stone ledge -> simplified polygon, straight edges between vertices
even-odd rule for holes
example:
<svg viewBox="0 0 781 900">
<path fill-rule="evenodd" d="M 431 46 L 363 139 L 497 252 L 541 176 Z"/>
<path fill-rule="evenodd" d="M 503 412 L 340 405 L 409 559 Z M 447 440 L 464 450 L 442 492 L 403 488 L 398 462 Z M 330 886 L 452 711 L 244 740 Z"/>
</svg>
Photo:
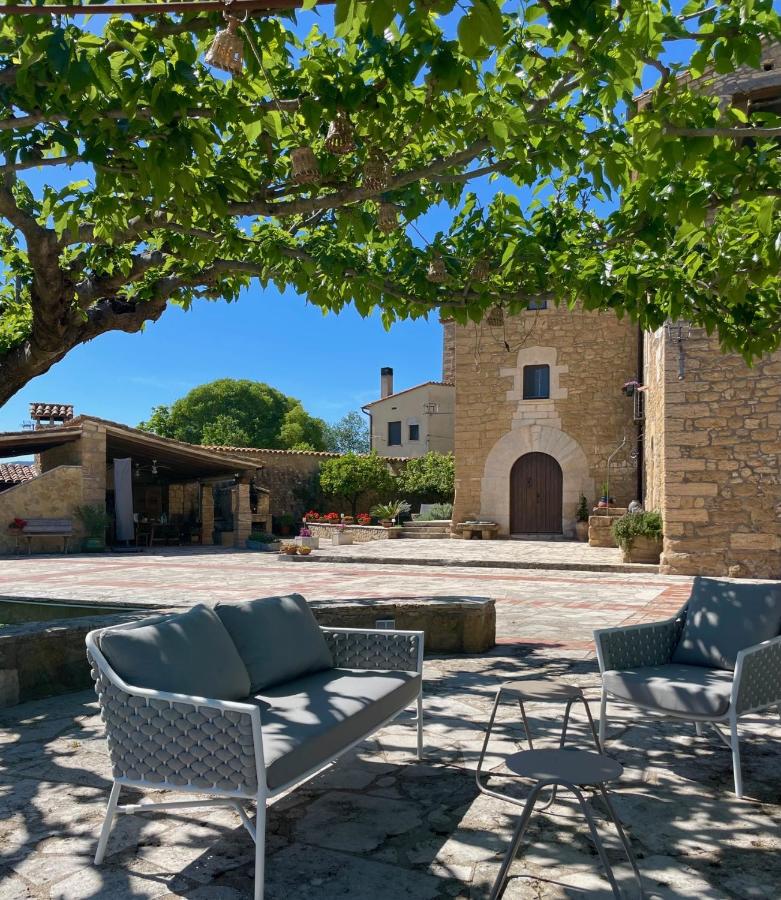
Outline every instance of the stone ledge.
<svg viewBox="0 0 781 900">
<path fill-rule="evenodd" d="M 425 632 L 425 653 L 480 653 L 495 647 L 496 619 L 495 600 L 483 597 L 438 596 L 428 597 L 377 599 L 349 599 L 333 601 L 313 601 L 310 605 L 320 625 L 331 627 L 375 628 L 378 619 L 393 619 L 397 630 L 421 630 Z"/>
<path fill-rule="evenodd" d="M 325 523 L 306 522 L 306 526 L 314 537 L 330 540 L 334 534 L 341 531 L 351 536 L 353 543 L 365 543 L 378 540 L 384 540 L 397 538 L 401 530 L 400 528 L 386 528 L 382 526 L 345 525 L 343 529 L 340 525 L 332 525 Z"/>
</svg>

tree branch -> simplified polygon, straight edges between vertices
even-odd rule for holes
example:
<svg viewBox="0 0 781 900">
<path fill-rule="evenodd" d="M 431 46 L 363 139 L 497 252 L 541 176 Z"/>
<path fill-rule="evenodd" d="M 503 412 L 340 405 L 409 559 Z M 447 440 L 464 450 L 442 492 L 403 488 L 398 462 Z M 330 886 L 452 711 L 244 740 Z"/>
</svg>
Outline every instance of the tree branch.
<svg viewBox="0 0 781 900">
<path fill-rule="evenodd" d="M 14 163 L 10 163 L 0 166 L 0 174 L 8 172 L 14 172 L 41 167 L 61 165 L 72 165 L 84 159 L 78 155 L 68 155 L 70 156 L 52 157 L 46 157 Z"/>
</svg>

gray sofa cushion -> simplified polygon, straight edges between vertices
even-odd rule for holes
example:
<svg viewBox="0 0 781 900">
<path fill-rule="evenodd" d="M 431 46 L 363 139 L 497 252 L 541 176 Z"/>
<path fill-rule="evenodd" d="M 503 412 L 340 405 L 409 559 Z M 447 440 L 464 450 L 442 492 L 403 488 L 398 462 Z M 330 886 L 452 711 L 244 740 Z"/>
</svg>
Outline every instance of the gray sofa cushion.
<svg viewBox="0 0 781 900">
<path fill-rule="evenodd" d="M 252 694 L 271 686 L 283 683 L 307 674 L 329 668 L 334 664 L 325 639 L 305 599 L 297 593 L 289 596 L 273 597 L 235 603 L 218 603 L 215 609 L 235 644 L 249 672 Z"/>
<path fill-rule="evenodd" d="M 250 679 L 246 668 L 232 640 L 215 612 L 203 605 L 198 605 L 186 612 L 135 628 L 104 632 L 100 640 L 100 649 L 118 675 L 129 685 L 222 700 L 236 700 L 246 698 L 250 691 Z"/>
<path fill-rule="evenodd" d="M 733 673 L 720 669 L 709 669 L 699 666 L 668 664 L 623 671 L 606 671 L 603 675 L 603 685 L 610 694 L 638 705 L 674 713 L 719 717 L 725 714 L 729 707 L 733 678 Z"/>
<path fill-rule="evenodd" d="M 275 789 L 284 785 L 325 763 L 341 750 L 361 738 L 414 701 L 421 689 L 421 676 L 413 672 L 374 670 L 328 669 L 261 692 L 255 699 L 261 710 L 263 749 L 269 788 Z"/>
<path fill-rule="evenodd" d="M 778 636 L 781 631 L 781 584 L 764 584 L 736 583 L 697 577 L 687 607 L 687 615 L 681 639 L 671 658 L 671 663 L 734 670 L 739 651 Z"/>
</svg>

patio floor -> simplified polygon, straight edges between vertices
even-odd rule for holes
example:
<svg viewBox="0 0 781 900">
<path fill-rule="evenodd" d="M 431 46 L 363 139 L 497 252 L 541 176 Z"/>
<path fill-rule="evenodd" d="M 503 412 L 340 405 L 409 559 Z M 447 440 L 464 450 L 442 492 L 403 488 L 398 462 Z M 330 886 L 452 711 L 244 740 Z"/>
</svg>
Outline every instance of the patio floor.
<svg viewBox="0 0 781 900">
<path fill-rule="evenodd" d="M 478 794 L 472 775 L 496 683 L 505 677 L 554 677 L 585 686 L 594 699 L 597 683 L 593 664 L 560 656 L 551 659 L 520 648 L 514 653 L 430 660 L 426 665 L 426 755 L 423 763 L 413 761 L 414 726 L 403 722 L 388 728 L 302 788 L 270 807 L 266 900 L 437 900 L 486 898 L 518 814 L 516 806 Z M 109 788 L 109 770 L 101 726 L 90 692 L 19 706 L 0 713 L 0 898 L 192 898 L 196 900 L 230 900 L 251 896 L 252 845 L 235 812 L 216 810 L 173 816 L 160 813 L 121 817 L 113 833 L 103 867 L 90 864 Z M 625 776 L 615 790 L 616 807 L 628 827 L 650 898 L 776 898 L 781 880 L 781 728 L 775 719 L 751 720 L 744 748 L 748 800 L 737 801 L 731 793 L 730 754 L 715 737 L 696 738 L 693 727 L 676 728 L 616 709 L 608 750 L 625 765 Z M 506 899 L 611 896 L 584 827 L 567 802 L 533 818 L 526 855 L 514 865 Z M 513 705 L 504 707 L 490 765 L 500 767 L 502 754 L 521 746 Z M 553 741 L 560 707 L 531 706 L 533 730 Z M 636 896 L 618 845 L 600 817 L 610 856 L 628 898 Z M 580 715 L 572 734 L 586 746 Z"/>
<path fill-rule="evenodd" d="M 266 900 L 481 900 L 486 899 L 518 815 L 518 807 L 478 794 L 472 774 L 497 683 L 506 678 L 559 678 L 584 687 L 595 702 L 598 682 L 590 635 L 594 627 L 670 616 L 687 596 L 691 580 L 654 575 L 326 562 L 310 565 L 247 552 L 202 548 L 148 554 L 3 559 L 0 594 L 115 603 L 141 602 L 172 606 L 298 590 L 309 598 L 463 595 L 496 597 L 499 646 L 487 655 L 431 658 L 425 664 L 425 760 L 413 760 L 414 728 L 406 722 L 395 723 L 300 789 L 274 803 L 270 810 Z M 182 815 L 148 814 L 122 817 L 115 827 L 103 867 L 90 864 L 110 785 L 103 731 L 91 693 L 85 691 L 0 711 L 0 898 L 192 898 L 196 900 L 234 900 L 251 896 L 252 845 L 236 814 L 220 809 Z M 776 717 L 751 718 L 745 727 L 744 770 L 748 800 L 737 801 L 731 792 L 730 754 L 714 735 L 696 738 L 693 726 L 676 727 L 615 706 L 608 748 L 625 766 L 625 776 L 615 789 L 617 809 L 629 828 L 650 898 L 778 898 L 781 875 L 781 725 Z M 527 852 L 515 864 L 505 900 L 611 897 L 584 826 L 568 803 L 561 802 L 532 821 Z M 502 708 L 489 766 L 501 769 L 502 756 L 521 747 L 515 707 Z M 541 741 L 557 739 L 561 707 L 530 706 L 531 724 Z M 610 855 L 628 897 L 636 896 L 618 844 L 602 821 Z M 575 715 L 573 736 L 587 746 L 581 715 Z"/>
</svg>

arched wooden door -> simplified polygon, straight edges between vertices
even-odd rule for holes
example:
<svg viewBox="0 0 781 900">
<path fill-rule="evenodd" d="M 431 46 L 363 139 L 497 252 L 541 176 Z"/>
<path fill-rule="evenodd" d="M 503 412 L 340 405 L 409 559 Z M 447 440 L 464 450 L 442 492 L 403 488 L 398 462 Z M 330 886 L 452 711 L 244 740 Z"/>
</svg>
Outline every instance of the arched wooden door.
<svg viewBox="0 0 781 900">
<path fill-rule="evenodd" d="M 560 534 L 562 530 L 562 487 L 563 477 L 560 465 L 551 455 L 533 451 L 522 456 L 513 465 L 510 476 L 510 529 L 512 534 Z"/>
</svg>

